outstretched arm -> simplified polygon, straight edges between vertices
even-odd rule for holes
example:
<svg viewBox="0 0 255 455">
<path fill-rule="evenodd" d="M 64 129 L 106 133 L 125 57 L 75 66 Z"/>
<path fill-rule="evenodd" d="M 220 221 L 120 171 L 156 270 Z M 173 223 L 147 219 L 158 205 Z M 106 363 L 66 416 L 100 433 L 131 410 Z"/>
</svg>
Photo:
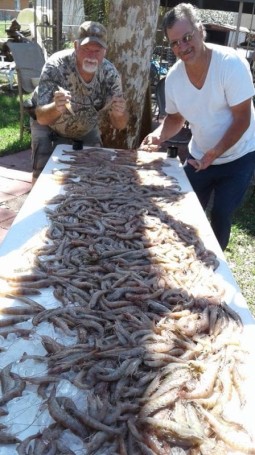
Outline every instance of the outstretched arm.
<svg viewBox="0 0 255 455">
<path fill-rule="evenodd" d="M 167 114 L 163 121 L 161 125 L 151 133 L 145 137 L 140 146 L 140 148 L 146 151 L 156 151 L 160 148 L 160 144 L 174 136 L 181 130 L 186 120 L 178 113 L 175 114 Z"/>
</svg>

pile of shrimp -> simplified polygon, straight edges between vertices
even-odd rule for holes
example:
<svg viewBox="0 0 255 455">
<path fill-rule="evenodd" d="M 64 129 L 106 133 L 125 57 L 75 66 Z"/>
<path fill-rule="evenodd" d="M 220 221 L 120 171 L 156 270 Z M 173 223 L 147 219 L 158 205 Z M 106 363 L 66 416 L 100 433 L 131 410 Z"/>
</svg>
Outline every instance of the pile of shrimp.
<svg viewBox="0 0 255 455">
<path fill-rule="evenodd" d="M 53 177 L 63 186 L 63 192 L 47 202 L 46 210 L 49 222 L 44 244 L 34 251 L 33 270 L 0 276 L 7 286 L 3 296 L 19 300 L 19 306 L 3 308 L 0 323 L 0 334 L 5 340 L 12 333 L 21 338 L 39 336 L 45 355 L 23 355 L 20 362 L 30 359 L 45 367 L 44 375 L 20 376 L 8 364 L 0 373 L 2 414 L 8 414 L 9 401 L 20 398 L 27 388 L 39 395 L 50 419 L 49 425 L 21 440 L 4 426 L 0 431 L 0 444 L 14 444 L 14 451 L 20 455 L 90 455 L 184 455 L 255 454 L 255 442 L 242 417 L 247 399 L 243 385 L 248 355 L 241 346 L 243 325 L 239 315 L 224 302 L 224 289 L 215 274 L 218 264 L 216 254 L 206 249 L 195 228 L 173 217 L 169 207 L 180 203 L 185 196 L 175 179 L 165 176 L 162 170 L 164 160 L 151 158 L 146 162 L 138 159 L 136 152 L 93 150 L 66 153 L 66 159 L 62 159 L 63 169 L 55 172 Z M 61 380 L 69 381 L 78 391 L 78 400 L 59 393 L 58 385 Z M 51 289 L 55 304 L 47 308 L 40 303 L 40 292 L 46 288 Z M 55 336 L 42 335 L 39 329 L 46 323 L 51 326 Z M 59 343 L 59 333 L 67 338 L 68 343 Z M 73 437 L 80 448 L 73 449 Z"/>
</svg>

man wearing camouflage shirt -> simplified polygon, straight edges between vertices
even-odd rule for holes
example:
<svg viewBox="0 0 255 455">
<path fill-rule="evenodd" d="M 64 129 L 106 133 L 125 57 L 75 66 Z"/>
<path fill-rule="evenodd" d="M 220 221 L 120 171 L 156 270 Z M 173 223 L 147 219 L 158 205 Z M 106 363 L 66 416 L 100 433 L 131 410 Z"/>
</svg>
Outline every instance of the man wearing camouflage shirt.
<svg viewBox="0 0 255 455">
<path fill-rule="evenodd" d="M 69 49 L 57 52 L 48 59 L 43 68 L 38 87 L 34 95 L 36 107 L 35 112 L 36 119 L 31 119 L 32 151 L 33 184 L 44 167 L 55 146 L 59 143 L 70 144 L 80 144 L 80 149 L 83 145 L 102 146 L 98 123 L 100 111 L 108 111 L 109 118 L 113 128 L 122 129 L 126 127 L 128 119 L 125 101 L 122 94 L 122 85 L 120 76 L 114 65 L 105 58 L 107 46 L 107 31 L 101 23 L 87 21 L 80 25 L 78 38 L 74 43 L 74 49 Z"/>
</svg>

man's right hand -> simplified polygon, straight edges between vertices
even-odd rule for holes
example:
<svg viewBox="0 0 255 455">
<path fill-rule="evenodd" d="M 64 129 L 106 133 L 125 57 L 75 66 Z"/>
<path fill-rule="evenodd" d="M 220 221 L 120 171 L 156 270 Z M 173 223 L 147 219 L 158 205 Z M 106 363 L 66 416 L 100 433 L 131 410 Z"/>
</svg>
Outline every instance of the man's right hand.
<svg viewBox="0 0 255 455">
<path fill-rule="evenodd" d="M 54 92 L 54 101 L 56 110 L 61 114 L 65 113 L 68 108 L 67 106 L 69 106 L 71 97 L 70 92 L 67 91 L 60 87 L 59 88 L 58 90 Z"/>
</svg>

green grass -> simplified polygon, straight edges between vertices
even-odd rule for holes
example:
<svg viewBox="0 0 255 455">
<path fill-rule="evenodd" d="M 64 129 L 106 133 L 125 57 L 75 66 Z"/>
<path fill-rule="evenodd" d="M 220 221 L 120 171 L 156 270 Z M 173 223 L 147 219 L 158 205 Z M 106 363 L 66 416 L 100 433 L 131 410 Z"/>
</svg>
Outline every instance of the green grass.
<svg viewBox="0 0 255 455">
<path fill-rule="evenodd" d="M 6 32 L 5 31 L 6 27 L 7 29 L 6 22 L 0 21 L 0 38 L 6 38 L 7 36 Z"/>
<path fill-rule="evenodd" d="M 23 138 L 20 142 L 19 104 L 18 90 L 16 89 L 12 91 L 8 90 L 8 85 L 5 78 L 0 76 L 0 132 L 1 139 L 0 142 L 0 156 L 17 152 L 18 151 L 24 150 L 30 147 L 30 133 L 28 129 L 25 129 Z M 0 38 L 8 38 L 5 30 L 10 24 L 10 22 L 0 21 Z M 26 115 L 25 123 L 28 128 L 29 125 L 29 117 Z"/>
<path fill-rule="evenodd" d="M 20 141 L 20 137 L 19 106 L 19 99 L 18 95 L 17 90 L 9 91 L 4 92 L 4 91 L 0 89 L 0 128 L 1 132 L 0 151 L 0 156 L 13 153 L 24 150 L 29 149 L 31 141 L 29 129 L 25 128 L 23 139 L 24 140 Z M 29 118 L 27 115 L 25 121 L 27 128 L 29 125 Z"/>
<path fill-rule="evenodd" d="M 231 232 L 231 236 L 229 244 L 225 254 L 229 267 L 245 298 L 251 312 L 255 317 L 255 186 L 251 186 L 242 205 L 236 213 L 234 219 Z"/>
</svg>

